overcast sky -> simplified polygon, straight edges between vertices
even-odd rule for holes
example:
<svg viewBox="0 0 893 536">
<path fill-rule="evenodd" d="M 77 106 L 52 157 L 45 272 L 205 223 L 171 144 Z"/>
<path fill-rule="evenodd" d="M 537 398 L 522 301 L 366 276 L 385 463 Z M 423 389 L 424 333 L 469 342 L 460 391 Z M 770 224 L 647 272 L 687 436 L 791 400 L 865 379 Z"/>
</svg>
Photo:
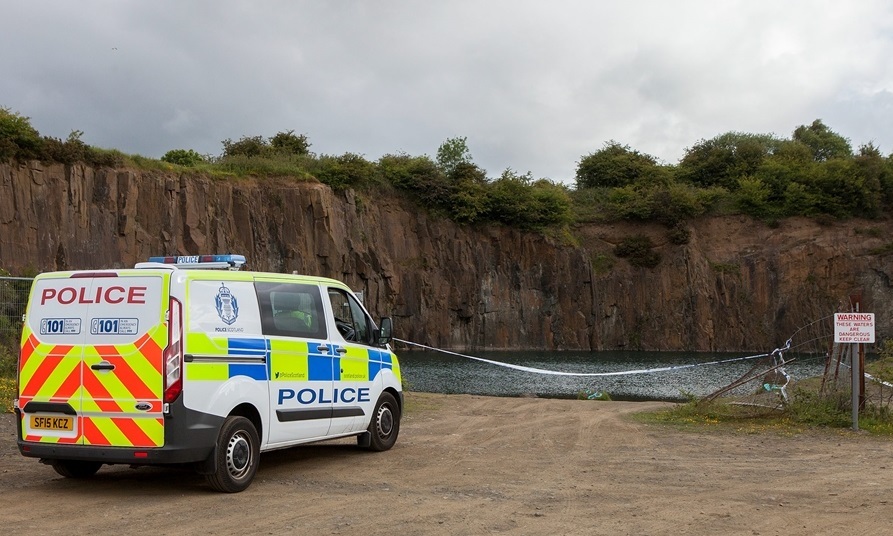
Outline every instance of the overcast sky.
<svg viewBox="0 0 893 536">
<path fill-rule="evenodd" d="M 407 0 L 176 1 L 142 0 L 0 0 L 0 106 L 29 117 L 41 134 L 61 138 L 78 129 L 87 144 L 158 158 L 170 149 L 183 148 L 213 155 L 222 154 L 222 140 L 290 131 L 307 135 L 316 154 L 358 153 L 373 161 L 390 152 L 433 156 L 444 139 L 465 136 L 474 162 L 496 178 L 505 168 L 572 183 L 578 161 L 613 140 L 674 165 L 693 144 L 729 131 L 771 133 L 788 139 L 795 128 L 819 118 L 857 147 L 872 141 L 885 155 L 893 152 L 893 2 L 881 0 L 782 1 L 660 0 L 647 1 Z"/>
</svg>

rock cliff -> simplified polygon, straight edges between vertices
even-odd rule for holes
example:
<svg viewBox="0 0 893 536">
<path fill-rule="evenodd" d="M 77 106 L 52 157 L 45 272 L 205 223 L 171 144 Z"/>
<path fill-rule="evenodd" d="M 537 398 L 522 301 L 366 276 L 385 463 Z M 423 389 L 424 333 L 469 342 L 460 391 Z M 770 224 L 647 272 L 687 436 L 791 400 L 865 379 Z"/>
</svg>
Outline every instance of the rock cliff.
<svg viewBox="0 0 893 536">
<path fill-rule="evenodd" d="M 496 226 L 479 227 L 459 225 L 427 213 L 398 194 L 336 193 L 322 184 L 282 179 L 216 179 L 173 172 L 101 169 L 30 162 L 0 165 L 0 266 L 11 271 L 127 267 L 156 254 L 243 253 L 254 270 L 316 274 L 337 278 L 364 292 L 366 304 L 375 317 L 393 316 L 398 338 L 454 349 L 615 349 L 733 351 L 773 349 L 798 330 L 814 330 L 813 323 L 848 305 L 849 295 L 861 291 L 864 311 L 876 312 L 878 339 L 893 337 L 890 320 L 893 309 L 893 254 L 885 254 L 893 240 L 893 221 L 852 221 L 821 225 L 809 220 L 786 220 L 774 229 L 739 215 L 688 221 L 689 242 L 674 246 L 661 225 L 609 224 L 580 226 L 557 238 Z M 649 235 L 663 259 L 655 269 L 637 268 L 612 254 L 614 245 L 630 235 Z"/>
</svg>

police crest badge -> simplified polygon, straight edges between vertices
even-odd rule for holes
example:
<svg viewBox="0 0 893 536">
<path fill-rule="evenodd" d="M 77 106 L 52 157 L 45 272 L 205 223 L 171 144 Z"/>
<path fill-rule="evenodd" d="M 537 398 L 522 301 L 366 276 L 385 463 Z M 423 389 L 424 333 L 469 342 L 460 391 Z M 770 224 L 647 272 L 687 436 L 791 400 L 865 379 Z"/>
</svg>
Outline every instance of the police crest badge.
<svg viewBox="0 0 893 536">
<path fill-rule="evenodd" d="M 238 318 L 238 304 L 236 298 L 232 294 L 231 290 L 222 283 L 215 299 L 216 305 L 216 309 L 221 320 L 228 325 L 232 325 Z"/>
</svg>

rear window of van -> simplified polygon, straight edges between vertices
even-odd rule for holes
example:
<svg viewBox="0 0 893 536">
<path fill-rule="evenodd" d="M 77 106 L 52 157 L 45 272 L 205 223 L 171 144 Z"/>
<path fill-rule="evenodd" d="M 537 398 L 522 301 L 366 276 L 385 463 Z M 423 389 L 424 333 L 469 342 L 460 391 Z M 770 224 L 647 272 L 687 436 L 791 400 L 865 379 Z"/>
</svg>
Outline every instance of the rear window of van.
<svg viewBox="0 0 893 536">
<path fill-rule="evenodd" d="M 257 282 L 255 284 L 260 310 L 263 333 L 268 335 L 320 339 L 327 339 L 327 332 L 319 286 L 297 283 Z"/>
</svg>

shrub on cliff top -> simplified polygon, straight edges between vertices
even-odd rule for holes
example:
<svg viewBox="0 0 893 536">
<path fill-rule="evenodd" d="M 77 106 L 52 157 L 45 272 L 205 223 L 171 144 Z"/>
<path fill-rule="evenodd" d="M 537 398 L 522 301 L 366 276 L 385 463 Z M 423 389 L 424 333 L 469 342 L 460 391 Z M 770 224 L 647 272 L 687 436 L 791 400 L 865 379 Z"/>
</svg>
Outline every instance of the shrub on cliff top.
<svg viewBox="0 0 893 536">
<path fill-rule="evenodd" d="M 8 109 L 0 107 L 0 160 L 19 159 L 39 159 L 42 141 L 38 132 L 30 123 L 30 119 Z"/>
<path fill-rule="evenodd" d="M 94 167 L 116 167 L 121 165 L 123 161 L 123 155 L 115 150 L 104 150 L 93 147 L 81 141 L 82 131 L 72 131 L 65 141 L 51 137 L 44 137 L 42 142 L 40 159 L 46 162 L 55 162 L 70 164 L 81 162 Z"/>
<path fill-rule="evenodd" d="M 622 145 L 613 140 L 606 143 L 603 148 L 582 158 L 577 167 L 576 176 L 577 188 L 612 187 L 621 187 L 644 180 L 658 173 L 657 161 L 654 157 L 632 149 L 627 145 Z"/>
<path fill-rule="evenodd" d="M 525 175 L 520 175 L 507 168 L 501 177 L 489 185 L 488 219 L 508 225 L 530 230 L 543 228 L 550 225 L 567 223 L 571 220 L 570 207 L 570 198 L 565 187 L 553 183 L 547 180 L 534 181 L 529 172 Z"/>
<path fill-rule="evenodd" d="M 70 164 L 81 162 L 94 167 L 114 167 L 122 164 L 123 156 L 119 151 L 98 149 L 88 145 L 80 139 L 84 132 L 76 130 L 71 132 L 66 140 L 50 137 L 41 137 L 37 130 L 32 127 L 28 118 L 4 108 L 0 108 L 0 160 L 37 160 Z"/>
<path fill-rule="evenodd" d="M 200 163 L 204 162 L 205 158 L 200 154 L 193 150 L 179 149 L 175 149 L 169 151 L 162 156 L 161 160 L 169 163 L 186 167 L 193 167 Z"/>
<path fill-rule="evenodd" d="M 226 139 L 222 141 L 224 151 L 223 158 L 235 156 L 258 157 L 273 157 L 277 155 L 290 155 L 305 156 L 310 155 L 310 144 L 306 135 L 295 135 L 293 129 L 286 132 L 280 132 L 268 139 L 261 136 L 243 136 L 237 141 Z"/>
<path fill-rule="evenodd" d="M 309 172 L 321 182 L 336 190 L 343 190 L 349 187 L 357 188 L 368 184 L 373 181 L 375 174 L 375 165 L 359 155 L 351 153 L 346 153 L 340 156 L 323 155 L 311 162 Z"/>
</svg>

